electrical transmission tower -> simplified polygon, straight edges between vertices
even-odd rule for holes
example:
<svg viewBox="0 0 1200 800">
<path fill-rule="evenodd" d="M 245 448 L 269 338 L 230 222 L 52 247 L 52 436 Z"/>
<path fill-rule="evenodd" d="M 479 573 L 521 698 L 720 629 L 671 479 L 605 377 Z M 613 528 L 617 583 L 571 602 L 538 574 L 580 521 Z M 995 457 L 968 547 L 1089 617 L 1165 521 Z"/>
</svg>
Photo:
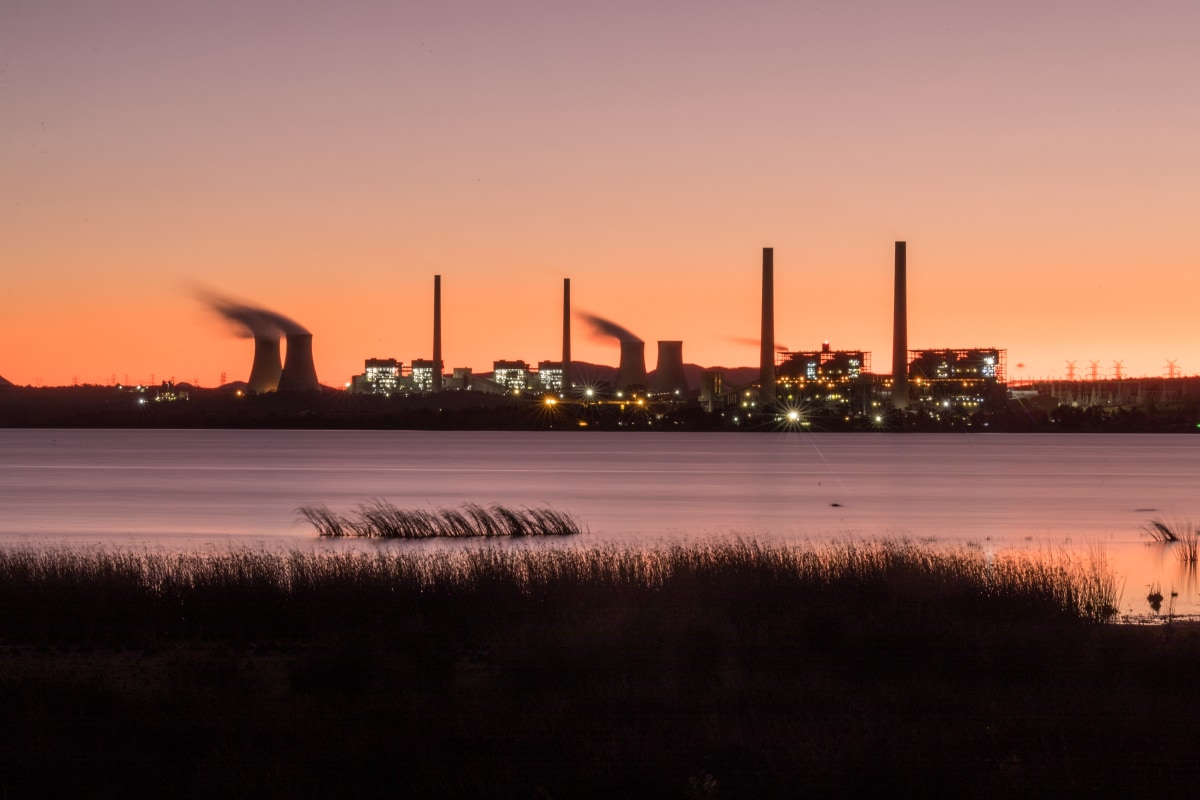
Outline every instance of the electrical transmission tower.
<svg viewBox="0 0 1200 800">
<path fill-rule="evenodd" d="M 1072 381 L 1076 380 L 1076 361 L 1066 361 L 1067 369 L 1067 380 Z"/>
<path fill-rule="evenodd" d="M 1175 379 L 1180 377 L 1180 369 L 1177 364 L 1178 359 L 1167 359 L 1167 365 L 1166 369 L 1168 379 Z"/>
<path fill-rule="evenodd" d="M 1113 360 L 1113 366 L 1114 376 L 1115 380 L 1119 380 L 1123 379 L 1123 360 Z"/>
<path fill-rule="evenodd" d="M 1088 378 L 1092 381 L 1098 381 L 1099 379 L 1098 371 L 1100 362 L 1097 360 L 1089 360 Z"/>
</svg>

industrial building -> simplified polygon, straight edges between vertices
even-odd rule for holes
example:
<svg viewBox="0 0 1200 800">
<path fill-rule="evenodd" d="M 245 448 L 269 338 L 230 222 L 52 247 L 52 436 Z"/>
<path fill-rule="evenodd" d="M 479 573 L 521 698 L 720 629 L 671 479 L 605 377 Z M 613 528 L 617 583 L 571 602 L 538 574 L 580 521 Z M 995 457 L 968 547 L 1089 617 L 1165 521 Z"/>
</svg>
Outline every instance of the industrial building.
<svg viewBox="0 0 1200 800">
<path fill-rule="evenodd" d="M 872 408 L 874 376 L 870 375 L 870 352 L 858 350 L 833 350 L 826 341 L 818 351 L 785 352 L 778 355 L 775 366 L 777 400 L 793 408 L 800 406 L 810 409 L 822 408 L 841 413 L 866 413 Z"/>
<path fill-rule="evenodd" d="M 531 388 L 531 376 L 529 365 L 524 360 L 499 360 L 493 362 L 493 381 L 502 388 L 515 393 L 519 393 Z"/>
<path fill-rule="evenodd" d="M 365 360 L 365 369 L 363 374 L 352 377 L 349 389 L 353 392 L 363 394 L 381 394 L 387 396 L 398 393 L 404 390 L 404 386 L 402 382 L 403 364 L 393 358 L 383 359 L 371 358 Z"/>
<path fill-rule="evenodd" d="M 962 413 L 972 413 L 989 407 L 1005 399 L 1006 350 L 987 347 L 983 348 L 912 350 L 908 352 L 907 380 L 910 403 L 928 408 L 954 409 Z"/>
<path fill-rule="evenodd" d="M 563 392 L 565 384 L 563 362 L 546 360 L 538 362 L 537 369 L 537 386 L 541 391 L 552 392 Z"/>
</svg>

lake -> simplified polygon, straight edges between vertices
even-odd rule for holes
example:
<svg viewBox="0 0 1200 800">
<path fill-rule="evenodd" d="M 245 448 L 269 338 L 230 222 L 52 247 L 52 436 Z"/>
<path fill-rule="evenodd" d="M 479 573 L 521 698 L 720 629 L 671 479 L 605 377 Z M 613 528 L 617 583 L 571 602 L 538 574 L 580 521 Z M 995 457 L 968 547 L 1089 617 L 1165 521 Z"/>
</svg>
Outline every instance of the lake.
<svg viewBox="0 0 1200 800">
<path fill-rule="evenodd" d="M 0 544 L 190 548 L 229 546 L 312 548 L 348 545 L 316 541 L 312 529 L 296 518 L 299 505 L 322 503 L 339 512 L 379 497 L 399 506 L 450 506 L 468 502 L 552 507 L 575 514 L 588 529 L 587 543 L 659 544 L 699 539 L 746 537 L 769 542 L 891 537 L 992 549 L 1064 549 L 1081 555 L 1100 545 L 1124 582 L 1122 612 L 1146 613 L 1149 584 L 1178 592 L 1176 611 L 1200 615 L 1196 570 L 1184 568 L 1169 548 L 1149 545 L 1143 529 L 1155 518 L 1177 526 L 1200 520 L 1200 438 L 1184 435 L 911 434 L 761 433 L 83 430 L 0 430 Z"/>
</svg>

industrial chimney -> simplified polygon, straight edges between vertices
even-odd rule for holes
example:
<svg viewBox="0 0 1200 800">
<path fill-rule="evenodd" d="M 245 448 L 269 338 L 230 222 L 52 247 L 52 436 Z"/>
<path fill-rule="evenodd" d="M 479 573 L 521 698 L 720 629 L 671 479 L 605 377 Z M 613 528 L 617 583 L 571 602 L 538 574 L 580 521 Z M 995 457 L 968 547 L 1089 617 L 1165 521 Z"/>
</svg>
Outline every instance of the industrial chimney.
<svg viewBox="0 0 1200 800">
<path fill-rule="evenodd" d="M 432 392 L 436 393 L 442 390 L 443 365 L 442 358 L 441 321 L 441 286 L 440 275 L 434 276 L 433 354 L 433 358 Z"/>
<path fill-rule="evenodd" d="M 290 333 L 286 335 L 287 347 L 283 367 L 278 384 L 278 391 L 282 392 L 319 390 L 320 386 L 316 374 L 312 346 L 312 333 Z"/>
<path fill-rule="evenodd" d="M 670 394 L 677 391 L 681 394 L 687 394 L 689 389 L 683 368 L 682 347 L 682 341 L 658 341 L 658 359 L 656 371 L 650 385 L 650 390 L 655 393 Z"/>
<path fill-rule="evenodd" d="M 571 313 L 570 290 L 570 278 L 564 278 L 563 303 L 563 326 L 562 349 L 562 361 L 561 368 L 562 372 L 561 385 L 563 393 L 569 392 L 572 387 L 571 368 L 571 332 L 570 317 Z"/>
<path fill-rule="evenodd" d="M 764 247 L 762 258 L 762 302 L 760 348 L 760 402 L 764 405 L 774 405 L 776 398 L 776 391 L 773 303 L 773 248 Z"/>
<path fill-rule="evenodd" d="M 645 387 L 647 383 L 647 373 L 645 365 L 645 342 L 638 340 L 620 341 L 620 361 L 616 383 L 618 389 L 628 389 L 632 387 Z"/>
<path fill-rule="evenodd" d="M 278 335 L 273 336 L 266 335 L 254 337 L 255 347 L 254 358 L 247 386 L 248 391 L 259 393 L 274 391 L 278 388 L 282 370 L 280 340 Z"/>
<path fill-rule="evenodd" d="M 892 382 L 892 405 L 898 409 L 905 409 L 909 404 L 907 349 L 906 278 L 906 242 L 898 240 L 895 245 L 894 329 L 893 334 Z"/>
</svg>

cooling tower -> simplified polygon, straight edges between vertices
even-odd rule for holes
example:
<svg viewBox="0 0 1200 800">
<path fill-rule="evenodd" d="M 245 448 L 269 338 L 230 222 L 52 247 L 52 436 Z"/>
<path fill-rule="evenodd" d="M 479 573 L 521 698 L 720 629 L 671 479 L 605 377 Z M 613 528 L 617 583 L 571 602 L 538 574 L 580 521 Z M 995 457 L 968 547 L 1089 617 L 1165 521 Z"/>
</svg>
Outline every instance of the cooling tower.
<svg viewBox="0 0 1200 800">
<path fill-rule="evenodd" d="M 907 349 L 906 282 L 906 241 L 896 241 L 895 246 L 894 327 L 893 333 L 892 383 L 892 406 L 901 410 L 909 405 Z"/>
<path fill-rule="evenodd" d="M 286 336 L 287 346 L 283 369 L 278 382 L 278 391 L 283 392 L 320 390 L 320 386 L 316 373 L 312 348 L 312 333 L 291 333 Z"/>
<path fill-rule="evenodd" d="M 258 336 L 254 338 L 255 346 L 254 358 L 250 376 L 247 383 L 247 390 L 259 393 L 274 391 L 278 388 L 282 371 L 280 341 L 278 336 Z"/>
<path fill-rule="evenodd" d="M 760 348 L 760 402 L 764 405 L 771 405 L 775 403 L 776 397 L 775 355 L 773 309 L 773 248 L 764 246 L 762 260 L 762 302 Z"/>
<path fill-rule="evenodd" d="M 686 395 L 689 391 L 683 368 L 682 347 L 682 341 L 658 341 L 658 361 L 654 377 L 650 385 L 650 390 L 655 393 L 670 394 L 676 392 Z"/>
<path fill-rule="evenodd" d="M 634 387 L 645 387 L 647 383 L 647 373 L 645 365 L 645 343 L 641 341 L 621 341 L 620 360 L 616 382 L 617 389 L 628 389 Z"/>
<path fill-rule="evenodd" d="M 571 369 L 571 337 L 570 316 L 571 312 L 570 295 L 570 278 L 564 278 L 562 362 L 561 364 L 562 374 L 561 384 L 563 392 L 569 392 L 572 386 Z"/>
<path fill-rule="evenodd" d="M 433 362 L 432 391 L 436 393 L 442 391 L 442 375 L 443 371 L 441 330 L 441 288 L 440 275 L 434 275 L 434 301 Z"/>
</svg>

